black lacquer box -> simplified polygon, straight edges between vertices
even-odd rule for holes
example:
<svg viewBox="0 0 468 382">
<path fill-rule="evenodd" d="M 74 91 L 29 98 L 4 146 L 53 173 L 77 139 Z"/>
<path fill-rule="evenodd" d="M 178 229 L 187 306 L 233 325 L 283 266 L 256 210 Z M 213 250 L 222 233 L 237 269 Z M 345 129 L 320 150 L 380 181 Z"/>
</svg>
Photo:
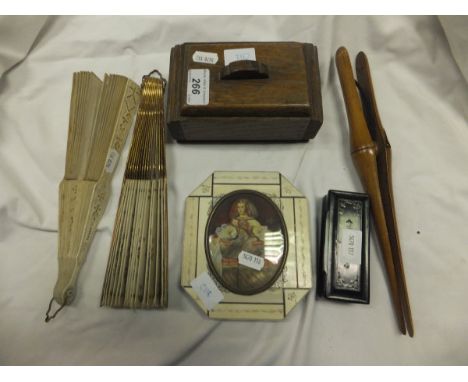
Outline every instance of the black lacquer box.
<svg viewBox="0 0 468 382">
<path fill-rule="evenodd" d="M 370 296 L 369 289 L 369 234 L 370 230 L 369 223 L 370 204 L 367 194 L 330 190 L 323 201 L 322 219 L 321 245 L 318 257 L 318 267 L 317 288 L 319 295 L 331 299 L 368 304 Z"/>
</svg>

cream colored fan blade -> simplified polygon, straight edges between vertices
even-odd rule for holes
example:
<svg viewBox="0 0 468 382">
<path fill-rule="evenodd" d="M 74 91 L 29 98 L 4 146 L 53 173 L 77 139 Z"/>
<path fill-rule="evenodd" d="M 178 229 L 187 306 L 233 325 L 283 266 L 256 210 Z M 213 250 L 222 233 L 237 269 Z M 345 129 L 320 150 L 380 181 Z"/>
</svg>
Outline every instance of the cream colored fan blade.
<svg viewBox="0 0 468 382">
<path fill-rule="evenodd" d="M 125 142 L 139 102 L 139 87 L 132 81 L 125 77 L 117 75 L 106 75 L 103 85 L 93 73 L 81 72 L 74 74 L 70 114 L 65 176 L 59 187 L 59 221 L 58 276 L 53 295 L 46 317 L 46 322 L 54 317 L 63 306 L 71 303 L 75 297 L 77 278 L 109 199 L 111 182 L 114 171 Z M 53 315 L 48 316 L 54 299 L 61 307 Z"/>
</svg>

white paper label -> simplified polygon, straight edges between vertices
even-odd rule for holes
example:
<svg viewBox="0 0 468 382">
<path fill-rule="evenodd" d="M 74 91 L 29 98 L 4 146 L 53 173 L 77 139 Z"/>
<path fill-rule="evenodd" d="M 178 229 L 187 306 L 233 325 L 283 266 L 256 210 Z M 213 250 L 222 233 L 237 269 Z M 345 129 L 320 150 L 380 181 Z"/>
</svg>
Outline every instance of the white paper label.
<svg viewBox="0 0 468 382">
<path fill-rule="evenodd" d="M 209 102 L 209 89 L 210 73 L 209 69 L 189 69 L 188 73 L 187 90 L 187 105 L 207 105 Z"/>
<path fill-rule="evenodd" d="M 360 265 L 361 263 L 362 234 L 362 231 L 358 230 L 347 229 L 343 229 L 342 234 L 341 242 L 340 261 L 342 263 L 346 263 Z"/>
<path fill-rule="evenodd" d="M 196 278 L 191 281 L 191 285 L 193 289 L 208 310 L 212 310 L 218 303 L 224 299 L 223 295 L 206 271 Z"/>
<path fill-rule="evenodd" d="M 105 164 L 105 171 L 109 173 L 111 173 L 113 172 L 119 157 L 119 153 L 114 149 L 111 149 L 108 154 Z"/>
<path fill-rule="evenodd" d="M 239 265 L 243 265 L 256 270 L 259 271 L 263 269 L 264 265 L 264 260 L 263 258 L 245 251 L 241 251 L 238 257 Z"/>
<path fill-rule="evenodd" d="M 193 61 L 195 62 L 207 64 L 216 64 L 218 61 L 218 54 L 216 53 L 199 51 L 195 51 L 192 57 Z"/>
<path fill-rule="evenodd" d="M 255 61 L 256 59 L 255 48 L 243 48 L 241 49 L 230 49 L 224 50 L 224 65 L 228 65 L 232 62 L 243 60 L 251 60 Z"/>
</svg>

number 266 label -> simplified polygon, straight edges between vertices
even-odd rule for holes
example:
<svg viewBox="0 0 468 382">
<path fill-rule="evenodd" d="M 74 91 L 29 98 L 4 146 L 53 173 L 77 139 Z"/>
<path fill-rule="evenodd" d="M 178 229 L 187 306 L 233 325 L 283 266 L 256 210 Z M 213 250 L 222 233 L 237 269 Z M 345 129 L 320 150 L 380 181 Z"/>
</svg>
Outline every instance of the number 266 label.
<svg viewBox="0 0 468 382">
<path fill-rule="evenodd" d="M 208 105 L 209 101 L 209 86 L 210 74 L 209 69 L 188 69 L 187 94 L 187 105 Z"/>
</svg>

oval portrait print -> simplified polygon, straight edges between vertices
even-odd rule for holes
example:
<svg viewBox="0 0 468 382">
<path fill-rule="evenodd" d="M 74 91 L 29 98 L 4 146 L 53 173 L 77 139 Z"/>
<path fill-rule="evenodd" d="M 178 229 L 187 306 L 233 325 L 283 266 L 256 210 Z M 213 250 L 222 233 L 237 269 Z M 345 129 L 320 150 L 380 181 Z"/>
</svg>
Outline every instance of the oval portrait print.
<svg viewBox="0 0 468 382">
<path fill-rule="evenodd" d="M 212 210 L 205 230 L 205 246 L 209 267 L 216 278 L 225 288 L 237 294 L 250 295 L 264 291 L 272 285 L 281 273 L 287 254 L 288 243 L 286 226 L 280 210 L 270 198 L 259 192 L 248 190 L 239 190 L 226 195 L 219 200 Z"/>
</svg>

